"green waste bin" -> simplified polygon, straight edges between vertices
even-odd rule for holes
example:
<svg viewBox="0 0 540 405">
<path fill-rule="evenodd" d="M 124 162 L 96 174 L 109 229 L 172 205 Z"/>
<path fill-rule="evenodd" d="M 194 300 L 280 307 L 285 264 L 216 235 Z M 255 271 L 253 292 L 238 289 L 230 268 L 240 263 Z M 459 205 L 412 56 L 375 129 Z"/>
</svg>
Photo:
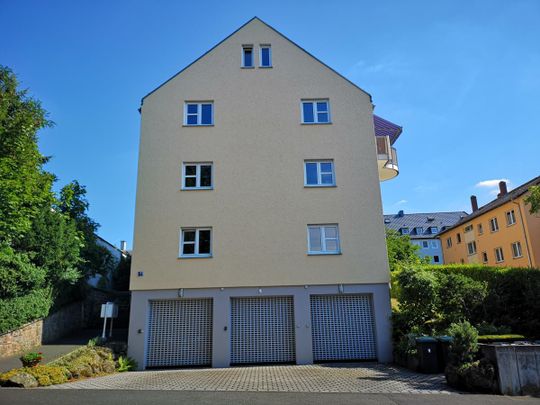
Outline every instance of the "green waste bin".
<svg viewBox="0 0 540 405">
<path fill-rule="evenodd" d="M 449 351 L 450 345 L 453 339 L 451 336 L 437 336 L 438 344 L 438 351 L 439 371 L 443 373 L 449 361 Z"/>
<path fill-rule="evenodd" d="M 419 364 L 419 371 L 423 373 L 433 374 L 439 372 L 440 366 L 439 368 L 438 347 L 438 342 L 436 338 L 424 336 L 426 337 L 422 337 L 416 338 L 416 345 L 418 354 Z"/>
</svg>

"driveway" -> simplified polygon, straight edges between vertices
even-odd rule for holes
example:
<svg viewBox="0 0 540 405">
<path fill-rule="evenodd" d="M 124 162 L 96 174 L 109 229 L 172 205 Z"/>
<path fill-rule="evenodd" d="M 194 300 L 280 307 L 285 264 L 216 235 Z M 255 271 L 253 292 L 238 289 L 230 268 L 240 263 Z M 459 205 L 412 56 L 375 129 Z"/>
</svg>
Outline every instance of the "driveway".
<svg viewBox="0 0 540 405">
<path fill-rule="evenodd" d="M 47 389 L 94 389 L 117 390 L 159 390 L 194 391 L 277 392 L 375 393 L 388 393 L 447 394 L 454 392 L 447 387 L 443 375 L 426 375 L 412 372 L 398 367 L 373 363 L 342 364 L 269 366 L 239 367 L 220 369 L 192 369 L 131 372 L 84 380 L 61 385 L 52 386 Z"/>
</svg>

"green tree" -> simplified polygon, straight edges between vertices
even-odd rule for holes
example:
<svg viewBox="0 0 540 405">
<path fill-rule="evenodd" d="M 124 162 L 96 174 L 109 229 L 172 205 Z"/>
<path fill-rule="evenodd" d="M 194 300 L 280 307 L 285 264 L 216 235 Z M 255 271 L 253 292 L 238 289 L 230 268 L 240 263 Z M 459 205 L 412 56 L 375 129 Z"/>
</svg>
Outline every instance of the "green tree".
<svg viewBox="0 0 540 405">
<path fill-rule="evenodd" d="M 529 210 L 531 214 L 535 214 L 540 212 L 540 185 L 536 185 L 538 186 L 531 186 L 529 189 L 529 195 L 524 199 L 525 203 L 530 205 Z"/>
<path fill-rule="evenodd" d="M 386 229 L 386 236 L 387 250 L 390 268 L 392 272 L 399 270 L 405 266 L 415 264 L 425 264 L 429 263 L 429 258 L 421 258 L 418 254 L 419 246 L 412 244 L 409 235 L 400 235 L 397 231 L 390 229 Z"/>
<path fill-rule="evenodd" d="M 78 265 L 78 267 L 83 276 L 87 277 L 97 274 L 104 274 L 113 269 L 115 265 L 113 257 L 106 248 L 98 244 L 96 233 L 100 225 L 88 216 L 88 212 L 89 204 L 86 198 L 86 188 L 75 180 L 62 188 L 60 192 L 58 207 L 59 211 L 73 220 L 82 240 L 81 253 L 81 260 Z"/>
<path fill-rule="evenodd" d="M 47 119 L 47 114 L 38 101 L 28 96 L 27 90 L 19 90 L 16 77 L 10 69 L 0 65 L 0 242 L 10 243 L 25 234 L 31 228 L 32 220 L 40 211 L 43 207 L 51 203 L 54 197 L 51 188 L 54 179 L 53 175 L 44 171 L 43 166 L 47 159 L 39 151 L 37 141 L 37 133 L 40 129 L 51 126 L 52 122 Z"/>
</svg>

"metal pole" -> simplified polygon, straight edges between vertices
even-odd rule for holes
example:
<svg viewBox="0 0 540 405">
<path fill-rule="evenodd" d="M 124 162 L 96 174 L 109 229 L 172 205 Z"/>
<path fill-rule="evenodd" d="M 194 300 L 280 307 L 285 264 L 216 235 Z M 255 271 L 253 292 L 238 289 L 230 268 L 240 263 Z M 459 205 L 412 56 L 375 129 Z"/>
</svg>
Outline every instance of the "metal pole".
<svg viewBox="0 0 540 405">
<path fill-rule="evenodd" d="M 106 337 L 106 326 L 107 318 L 105 315 L 104 319 L 103 330 L 102 334 L 102 338 L 105 339 Z"/>
<path fill-rule="evenodd" d="M 109 337 L 112 337 L 113 323 L 114 318 L 112 317 L 111 316 L 110 328 Z"/>
</svg>

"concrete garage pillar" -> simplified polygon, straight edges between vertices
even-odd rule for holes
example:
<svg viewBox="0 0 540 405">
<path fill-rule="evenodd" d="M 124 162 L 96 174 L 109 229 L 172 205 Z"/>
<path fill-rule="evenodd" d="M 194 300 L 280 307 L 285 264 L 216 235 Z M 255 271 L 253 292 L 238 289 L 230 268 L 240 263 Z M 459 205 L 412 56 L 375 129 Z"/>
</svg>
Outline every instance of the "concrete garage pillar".
<svg viewBox="0 0 540 405">
<path fill-rule="evenodd" d="M 373 304 L 374 310 L 377 345 L 377 357 L 379 362 L 384 363 L 389 363 L 393 361 L 392 346 L 392 342 L 391 338 L 392 334 L 391 313 L 391 305 L 389 288 L 387 284 L 378 284 L 373 286 Z"/>
<path fill-rule="evenodd" d="M 130 316 L 128 342 L 128 356 L 132 357 L 138 364 L 138 370 L 143 370 L 145 366 L 145 338 L 147 333 L 146 326 L 148 303 L 147 297 L 145 296 L 144 292 L 132 291 L 130 309 Z"/>
<path fill-rule="evenodd" d="M 313 364 L 312 336 L 310 302 L 310 298 L 308 289 L 298 290 L 294 295 L 294 315 L 295 327 L 296 361 L 297 364 Z"/>
<path fill-rule="evenodd" d="M 229 367 L 230 363 L 230 347 L 231 331 L 230 298 L 228 294 L 222 291 L 214 295 L 213 300 L 213 330 L 212 367 L 218 368 Z"/>
</svg>

